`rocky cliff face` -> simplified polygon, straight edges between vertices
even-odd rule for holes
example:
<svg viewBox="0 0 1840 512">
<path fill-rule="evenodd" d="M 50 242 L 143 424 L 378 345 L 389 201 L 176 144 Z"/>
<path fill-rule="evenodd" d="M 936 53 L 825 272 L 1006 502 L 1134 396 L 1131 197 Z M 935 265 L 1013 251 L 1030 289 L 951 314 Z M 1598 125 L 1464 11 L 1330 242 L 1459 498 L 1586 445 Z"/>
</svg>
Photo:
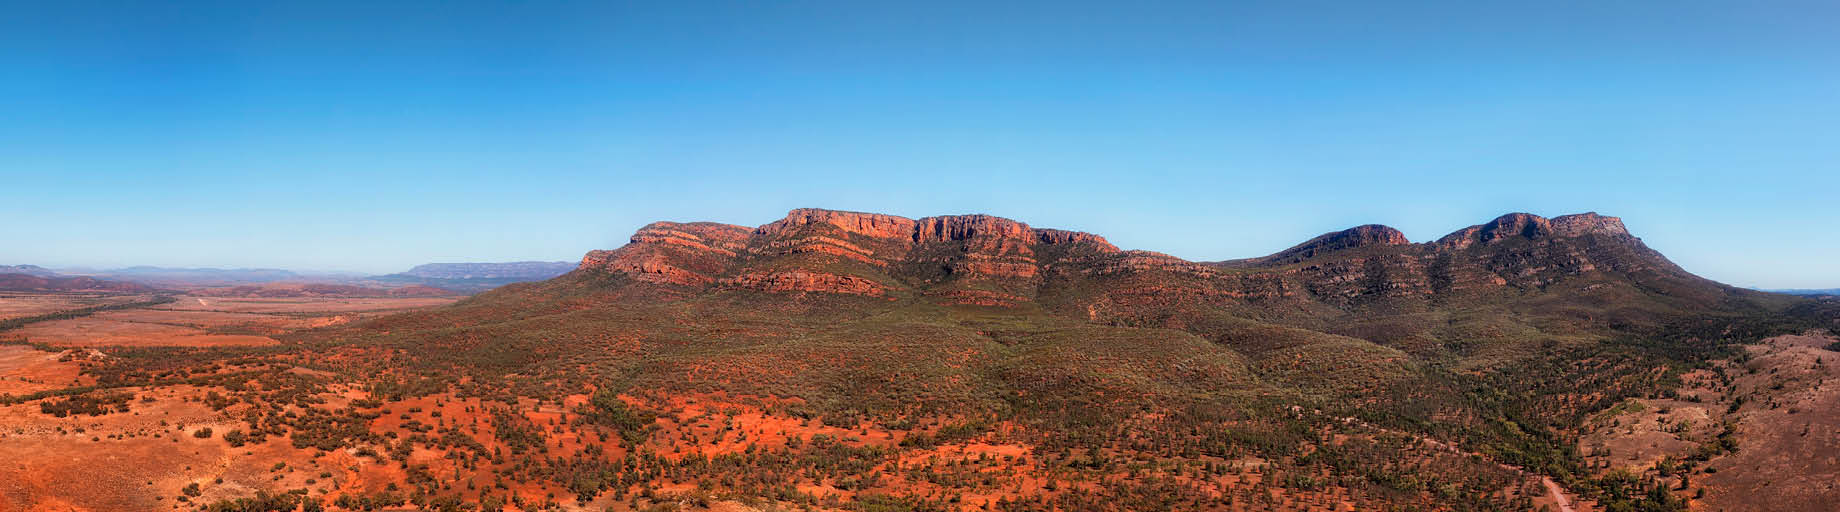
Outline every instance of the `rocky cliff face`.
<svg viewBox="0 0 1840 512">
<path fill-rule="evenodd" d="M 1036 229 L 1018 221 L 985 215 L 942 216 L 913 219 L 889 215 L 799 208 L 781 219 L 753 229 L 730 225 L 657 223 L 642 228 L 625 248 L 588 253 L 580 268 L 623 274 L 643 282 L 691 286 L 716 286 L 775 292 L 813 292 L 878 296 L 895 289 L 908 289 L 951 282 L 988 281 L 1003 285 L 1036 279 L 1044 264 L 1037 252 L 1046 249 L 1058 257 L 1071 251 L 1105 254 L 1119 251 L 1097 235 L 1052 229 Z"/>
<path fill-rule="evenodd" d="M 702 289 L 734 289 L 793 294 L 817 293 L 875 297 L 928 297 L 947 303 L 1002 306 L 1044 301 L 1093 311 L 1126 310 L 1188 301 L 1312 305 L 1346 308 L 1387 301 L 1433 300 L 1498 290 L 1532 290 L 1570 279 L 1612 273 L 1625 280 L 1709 283 L 1683 272 L 1629 234 L 1619 219 L 1590 213 L 1549 218 L 1523 213 L 1508 214 L 1425 243 L 1412 243 L 1397 229 L 1371 224 L 1326 234 L 1266 257 L 1219 263 L 1198 263 L 1148 251 L 1122 251 L 1095 234 L 1035 228 L 1018 221 L 986 215 L 958 215 L 921 218 L 802 208 L 776 221 L 755 228 L 711 223 L 657 223 L 641 228 L 624 248 L 588 253 L 579 268 L 625 276 L 637 282 Z"/>
<path fill-rule="evenodd" d="M 658 222 L 643 227 L 631 237 L 628 244 L 620 249 L 591 251 L 583 259 L 579 268 L 601 270 L 628 275 L 639 281 L 663 284 L 686 285 L 702 285 L 714 282 L 737 256 L 751 232 L 747 227 L 714 223 L 686 223 Z"/>
</svg>

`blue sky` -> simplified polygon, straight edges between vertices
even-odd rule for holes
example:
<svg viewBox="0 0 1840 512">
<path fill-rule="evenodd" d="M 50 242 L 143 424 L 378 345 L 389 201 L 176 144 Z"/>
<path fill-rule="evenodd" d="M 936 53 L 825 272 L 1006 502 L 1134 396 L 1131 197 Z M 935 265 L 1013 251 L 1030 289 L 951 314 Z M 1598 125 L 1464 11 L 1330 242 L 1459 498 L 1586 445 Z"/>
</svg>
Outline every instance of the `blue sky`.
<svg viewBox="0 0 1840 512">
<path fill-rule="evenodd" d="M 1691 271 L 1732 284 L 1771 287 L 1840 287 L 1840 232 L 1834 231 L 1840 157 L 1840 4 L 1829 2 L 1071 2 L 878 5 L 868 2 L 480 2 L 118 3 L 16 2 L 0 22 L 0 264 L 234 266 L 387 272 L 430 261 L 574 260 L 589 249 L 618 247 L 635 228 L 654 220 L 712 220 L 757 226 L 803 205 L 921 216 L 977 211 L 1105 235 L 1119 245 L 1207 261 L 1267 254 L 1323 232 L 1364 223 L 1388 223 L 1420 242 L 1512 210 L 1554 215 L 1592 210 L 1623 217 L 1632 231 Z"/>
</svg>

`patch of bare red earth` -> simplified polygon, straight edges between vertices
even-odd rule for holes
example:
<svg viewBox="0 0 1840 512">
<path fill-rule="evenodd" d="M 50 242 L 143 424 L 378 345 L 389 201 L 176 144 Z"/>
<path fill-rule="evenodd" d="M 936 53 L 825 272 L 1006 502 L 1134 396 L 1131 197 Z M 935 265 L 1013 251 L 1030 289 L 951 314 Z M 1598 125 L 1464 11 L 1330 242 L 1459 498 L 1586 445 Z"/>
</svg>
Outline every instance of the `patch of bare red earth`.
<svg viewBox="0 0 1840 512">
<path fill-rule="evenodd" d="M 232 449 L 215 436 L 204 440 L 191 435 L 203 427 L 222 432 L 242 426 L 219 413 L 184 398 L 201 392 L 188 386 L 172 386 L 151 390 L 127 388 L 141 399 L 133 401 L 130 412 L 97 416 L 77 415 L 60 419 L 40 412 L 35 402 L 0 408 L 0 490 L 0 511 L 21 510 L 148 510 L 196 508 L 176 500 L 180 489 L 191 482 L 225 481 L 209 488 L 227 498 L 269 488 L 273 480 L 256 466 L 290 459 L 264 445 Z"/>
<path fill-rule="evenodd" d="M 24 395 L 36 392 L 94 383 L 93 379 L 80 374 L 82 366 L 76 359 L 81 356 L 88 356 L 93 354 L 86 350 L 43 351 L 24 345 L 0 345 L 0 395 Z"/>
</svg>

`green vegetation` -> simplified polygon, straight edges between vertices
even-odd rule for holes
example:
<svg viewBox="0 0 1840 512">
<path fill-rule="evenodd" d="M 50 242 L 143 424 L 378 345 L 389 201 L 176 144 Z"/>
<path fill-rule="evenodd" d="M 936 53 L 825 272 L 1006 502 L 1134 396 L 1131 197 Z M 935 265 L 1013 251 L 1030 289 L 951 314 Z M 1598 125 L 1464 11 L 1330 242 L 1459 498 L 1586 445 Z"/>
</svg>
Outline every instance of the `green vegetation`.
<svg viewBox="0 0 1840 512">
<path fill-rule="evenodd" d="M 656 417 L 652 414 L 634 411 L 612 391 L 603 389 L 593 394 L 588 402 L 575 410 L 580 422 L 609 427 L 615 430 L 628 445 L 634 445 L 646 438 L 656 427 L 652 424 Z"/>
<path fill-rule="evenodd" d="M 74 395 L 60 400 L 46 400 L 40 403 L 40 412 L 60 418 L 76 415 L 98 416 L 112 413 L 129 412 L 129 404 L 134 398 L 134 394 L 122 392 L 98 391 Z"/>
</svg>

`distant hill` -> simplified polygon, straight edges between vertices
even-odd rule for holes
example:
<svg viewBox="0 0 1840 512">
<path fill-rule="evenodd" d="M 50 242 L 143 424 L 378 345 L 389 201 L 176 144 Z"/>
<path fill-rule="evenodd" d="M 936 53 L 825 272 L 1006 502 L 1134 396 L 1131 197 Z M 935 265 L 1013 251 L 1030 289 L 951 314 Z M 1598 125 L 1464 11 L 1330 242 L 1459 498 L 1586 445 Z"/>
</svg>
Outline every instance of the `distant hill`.
<svg viewBox="0 0 1840 512">
<path fill-rule="evenodd" d="M 288 270 L 259 268 L 226 269 L 208 268 L 173 268 L 149 266 L 135 266 L 124 268 L 104 270 L 86 273 L 92 276 L 159 285 L 186 286 L 215 286 L 303 280 L 305 276 Z"/>
<path fill-rule="evenodd" d="M 152 287 L 136 283 L 98 279 L 85 276 L 62 277 L 58 276 L 44 276 L 21 273 L 0 273 L 0 291 L 29 292 L 96 292 L 119 293 L 145 293 L 155 291 Z"/>
<path fill-rule="evenodd" d="M 21 274 L 44 277 L 56 276 L 58 273 L 50 269 L 34 265 L 0 265 L 0 274 Z"/>
<path fill-rule="evenodd" d="M 576 263 L 563 261 L 551 262 L 526 261 L 524 262 L 492 263 L 434 263 L 419 265 L 399 275 L 439 279 L 501 279 L 510 278 L 540 280 L 552 278 L 568 272 L 576 268 Z"/>
<path fill-rule="evenodd" d="M 415 285 L 390 288 L 375 288 L 351 285 L 322 283 L 268 283 L 259 285 L 248 285 L 220 288 L 210 288 L 192 291 L 197 294 L 224 297 L 279 298 L 325 297 L 358 298 L 418 297 L 435 297 L 456 295 L 453 291 L 437 288 Z"/>
<path fill-rule="evenodd" d="M 527 261 L 500 263 L 434 263 L 419 265 L 405 272 L 373 277 L 369 280 L 390 284 L 413 284 L 467 292 L 478 292 L 517 282 L 542 281 L 559 276 L 575 269 L 577 264 L 570 262 L 549 262 Z"/>
<path fill-rule="evenodd" d="M 1768 292 L 1796 295 L 1810 296 L 1829 295 L 1833 295 L 1840 296 L 1840 288 L 1832 288 L 1828 289 L 1789 289 L 1763 290 Z"/>
</svg>

